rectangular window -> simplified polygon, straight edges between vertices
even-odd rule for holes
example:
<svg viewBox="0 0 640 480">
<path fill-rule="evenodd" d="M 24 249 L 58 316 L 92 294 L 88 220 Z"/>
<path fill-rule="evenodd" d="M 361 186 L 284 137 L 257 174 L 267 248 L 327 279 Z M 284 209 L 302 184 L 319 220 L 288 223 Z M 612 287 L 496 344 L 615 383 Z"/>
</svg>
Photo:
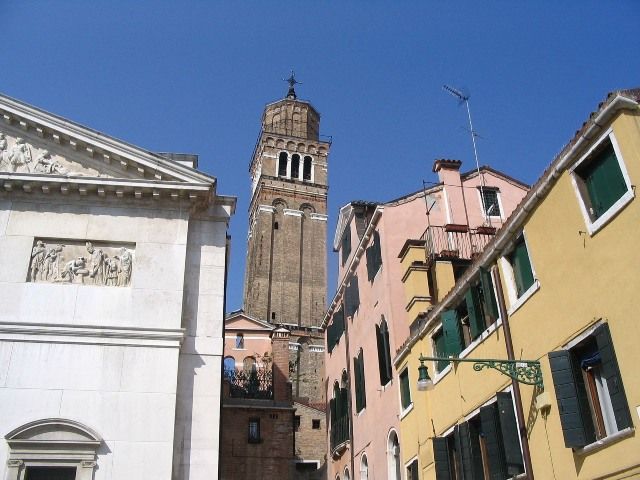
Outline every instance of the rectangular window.
<svg viewBox="0 0 640 480">
<path fill-rule="evenodd" d="M 348 317 L 352 317 L 358 309 L 360 302 L 359 293 L 358 278 L 357 276 L 353 276 L 345 290 L 344 296 L 345 298 L 345 315 Z"/>
<path fill-rule="evenodd" d="M 498 196 L 498 189 L 488 187 L 484 187 L 481 189 L 484 208 L 484 212 L 486 216 L 497 217 L 501 217 L 501 214 Z"/>
<path fill-rule="evenodd" d="M 569 349 L 548 353 L 566 447 L 580 448 L 632 426 L 631 416 L 610 333 L 609 325 L 605 323 L 597 327 L 591 334 Z"/>
<path fill-rule="evenodd" d="M 515 288 L 516 298 L 520 298 L 534 283 L 535 279 L 534 278 L 533 271 L 528 251 L 524 236 L 520 236 L 517 241 L 513 249 L 506 257 L 508 263 L 511 268 L 512 277 L 515 284 Z"/>
<path fill-rule="evenodd" d="M 572 172 L 572 179 L 577 189 L 582 209 L 589 230 L 592 234 L 603 225 L 633 197 L 633 193 L 628 175 L 613 133 L 608 133 L 577 163 Z"/>
<path fill-rule="evenodd" d="M 312 429 L 320 429 L 321 427 L 321 420 L 319 419 L 312 419 Z"/>
<path fill-rule="evenodd" d="M 354 369 L 355 388 L 356 406 L 356 412 L 361 412 L 366 406 L 365 372 L 364 365 L 363 350 L 360 349 L 358 356 L 353 359 Z"/>
<path fill-rule="evenodd" d="M 238 333 L 236 336 L 235 344 L 235 348 L 238 349 L 244 349 L 244 337 L 242 333 Z"/>
<path fill-rule="evenodd" d="M 400 383 L 401 405 L 403 410 L 407 409 L 411 404 L 411 397 L 409 379 L 408 369 L 404 369 L 400 374 L 399 379 L 400 377 Z"/>
<path fill-rule="evenodd" d="M 377 272 L 380 268 L 382 264 L 381 252 L 380 239 L 378 232 L 374 230 L 373 236 L 373 240 L 371 246 L 366 249 L 367 271 L 369 281 L 373 281 Z"/>
<path fill-rule="evenodd" d="M 508 479 L 525 472 L 511 393 L 499 392 L 495 402 L 481 408 L 479 414 L 465 422 L 455 426 L 453 433 L 445 437 L 435 437 L 433 441 L 436 479 L 457 479 L 475 478 Z"/>
<path fill-rule="evenodd" d="M 299 429 L 301 424 L 301 418 L 299 415 L 295 415 L 294 418 L 294 429 L 296 432 L 300 430 Z"/>
<path fill-rule="evenodd" d="M 328 326 L 326 331 L 327 333 L 327 349 L 330 354 L 334 347 L 338 344 L 341 337 L 344 331 L 344 311 L 342 306 L 337 310 L 333 313 L 332 322 Z"/>
<path fill-rule="evenodd" d="M 445 344 L 444 334 L 442 328 L 432 336 L 435 355 L 439 357 L 447 358 L 447 354 Z M 448 366 L 450 362 L 446 360 L 440 360 L 436 362 L 436 372 L 440 372 Z"/>
<path fill-rule="evenodd" d="M 418 464 L 418 460 L 414 459 L 406 468 L 407 475 L 406 476 L 407 480 L 419 480 Z"/>
<path fill-rule="evenodd" d="M 342 266 L 344 266 L 351 252 L 351 226 L 347 225 L 343 234 L 341 245 L 341 258 Z"/>
<path fill-rule="evenodd" d="M 261 443 L 260 430 L 260 418 L 250 418 L 248 425 L 248 443 Z"/>
<path fill-rule="evenodd" d="M 380 384 L 383 386 L 387 384 L 392 378 L 392 370 L 390 352 L 389 333 L 386 321 L 383 316 L 380 325 L 376 325 L 376 335 L 378 354 L 379 366 Z"/>
</svg>

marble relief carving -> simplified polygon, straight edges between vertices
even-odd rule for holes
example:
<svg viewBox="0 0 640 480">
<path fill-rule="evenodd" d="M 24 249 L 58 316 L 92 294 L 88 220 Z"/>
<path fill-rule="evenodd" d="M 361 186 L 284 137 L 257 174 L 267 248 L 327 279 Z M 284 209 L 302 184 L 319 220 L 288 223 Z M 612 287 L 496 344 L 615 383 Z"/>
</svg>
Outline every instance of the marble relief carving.
<svg viewBox="0 0 640 480">
<path fill-rule="evenodd" d="M 99 172 L 88 169 L 85 171 L 78 171 L 71 168 L 73 164 L 62 157 L 58 155 L 53 155 L 46 149 L 41 149 L 26 143 L 24 139 L 19 137 L 13 139 L 0 132 L 0 172 L 46 174 L 68 176 L 101 176 Z"/>
<path fill-rule="evenodd" d="M 124 246 L 116 246 L 112 244 L 95 244 L 91 242 L 64 242 L 53 240 L 42 240 L 38 239 L 34 243 L 31 254 L 28 277 L 28 282 L 65 283 L 71 283 L 104 286 L 125 287 L 130 285 L 133 265 L 133 250 Z"/>
</svg>

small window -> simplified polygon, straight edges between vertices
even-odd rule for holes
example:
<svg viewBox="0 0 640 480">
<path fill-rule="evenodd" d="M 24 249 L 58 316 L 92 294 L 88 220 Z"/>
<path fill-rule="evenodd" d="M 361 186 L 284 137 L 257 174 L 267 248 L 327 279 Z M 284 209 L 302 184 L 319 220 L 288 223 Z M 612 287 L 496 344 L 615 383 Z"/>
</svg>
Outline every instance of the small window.
<svg viewBox="0 0 640 480">
<path fill-rule="evenodd" d="M 447 358 L 447 354 L 445 346 L 445 341 L 443 329 L 441 327 L 432 337 L 433 344 L 435 355 L 442 358 Z M 436 362 L 436 372 L 441 372 L 451 363 L 447 360 L 440 360 Z"/>
<path fill-rule="evenodd" d="M 282 177 L 286 177 L 287 175 L 287 171 L 288 155 L 286 152 L 282 152 L 279 154 L 278 169 L 278 176 Z"/>
<path fill-rule="evenodd" d="M 309 155 L 304 157 L 303 172 L 303 180 L 306 181 L 311 181 L 312 179 L 312 159 Z"/>
<path fill-rule="evenodd" d="M 291 178 L 297 179 L 299 178 L 300 162 L 300 157 L 298 154 L 294 154 L 293 156 L 292 154 L 291 167 Z"/>
<path fill-rule="evenodd" d="M 602 141 L 585 156 L 579 162 L 572 172 L 572 178 L 577 189 L 581 202 L 581 206 L 591 233 L 597 230 L 632 198 L 633 194 L 626 170 L 614 136 L 610 133 L 603 137 Z"/>
<path fill-rule="evenodd" d="M 344 310 L 342 306 L 340 308 L 334 311 L 333 316 L 331 322 L 328 326 L 326 331 L 327 339 L 327 349 L 330 354 L 334 347 L 338 344 L 341 337 L 344 331 L 345 326 L 344 323 Z"/>
<path fill-rule="evenodd" d="M 403 410 L 407 409 L 411 404 L 411 397 L 409 379 L 408 369 L 405 368 L 399 375 L 400 383 L 401 405 Z"/>
<path fill-rule="evenodd" d="M 418 460 L 414 459 L 406 468 L 406 476 L 407 480 L 419 480 L 418 464 Z"/>
<path fill-rule="evenodd" d="M 535 282 L 532 266 L 524 236 L 520 235 L 512 251 L 506 257 L 511 268 L 511 272 L 515 286 L 515 296 L 514 300 L 521 297 Z"/>
<path fill-rule="evenodd" d="M 364 453 L 361 458 L 360 471 L 360 480 L 369 480 L 369 476 L 368 461 L 367 457 Z"/>
<path fill-rule="evenodd" d="M 350 225 L 347 225 L 343 234 L 341 245 L 341 258 L 342 266 L 344 266 L 351 252 L 351 234 Z"/>
<path fill-rule="evenodd" d="M 250 418 L 248 425 L 248 443 L 261 443 L 260 428 L 260 418 Z"/>
<path fill-rule="evenodd" d="M 278 230 L 279 228 L 279 224 L 276 220 L 276 222 L 274 222 L 274 230 Z"/>
<path fill-rule="evenodd" d="M 377 231 L 374 231 L 373 236 L 373 240 L 371 246 L 366 249 L 367 271 L 369 281 L 373 281 L 382 264 L 381 250 L 380 241 L 380 237 Z"/>
<path fill-rule="evenodd" d="M 380 384 L 383 386 L 387 384 L 392 378 L 392 370 L 390 352 L 389 332 L 386 321 L 383 316 L 380 325 L 376 325 L 376 334 L 378 353 L 379 366 Z"/>
<path fill-rule="evenodd" d="M 631 416 L 610 333 L 609 325 L 605 323 L 597 327 L 591 334 L 569 349 L 549 352 L 549 359 L 566 447 L 580 448 L 632 426 Z"/>
<path fill-rule="evenodd" d="M 236 335 L 235 344 L 235 348 L 238 349 L 244 349 L 244 338 L 243 333 L 239 333 Z"/>
<path fill-rule="evenodd" d="M 365 375 L 363 351 L 361 347 L 357 357 L 353 358 L 354 370 L 355 389 L 356 405 L 356 412 L 362 411 L 366 406 L 366 398 Z"/>
<path fill-rule="evenodd" d="M 271 312 L 271 319 L 274 320 L 276 319 L 276 312 Z"/>
<path fill-rule="evenodd" d="M 485 215 L 492 217 L 501 217 L 501 214 L 498 196 L 499 193 L 497 189 L 494 188 L 482 187 L 481 192 Z"/>
<path fill-rule="evenodd" d="M 312 419 L 312 429 L 320 429 L 321 427 L 321 420 L 319 419 Z"/>
<path fill-rule="evenodd" d="M 354 275 L 349 282 L 349 283 L 345 290 L 344 296 L 345 316 L 349 317 L 353 317 L 355 313 L 358 309 L 360 304 L 358 277 Z"/>
<path fill-rule="evenodd" d="M 297 415 L 295 415 L 294 418 L 294 429 L 296 432 L 300 430 L 299 429 L 301 424 L 301 416 Z"/>
</svg>

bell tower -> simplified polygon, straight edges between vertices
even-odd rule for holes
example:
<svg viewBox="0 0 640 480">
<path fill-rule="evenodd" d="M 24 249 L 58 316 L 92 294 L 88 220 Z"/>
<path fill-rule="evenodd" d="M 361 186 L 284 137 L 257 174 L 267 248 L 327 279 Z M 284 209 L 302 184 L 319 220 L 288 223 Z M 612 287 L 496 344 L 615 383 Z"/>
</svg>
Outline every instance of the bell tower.
<svg viewBox="0 0 640 480">
<path fill-rule="evenodd" d="M 319 139 L 320 115 L 309 102 L 298 99 L 294 87 L 298 83 L 292 74 L 289 80 L 289 89 L 285 98 L 267 105 L 262 116 L 261 130 L 249 168 L 251 179 L 251 201 L 249 209 L 249 230 L 247 260 L 244 289 L 244 309 L 246 313 L 269 323 L 310 329 L 320 326 L 325 311 L 326 289 L 327 165 L 330 143 Z"/>
</svg>

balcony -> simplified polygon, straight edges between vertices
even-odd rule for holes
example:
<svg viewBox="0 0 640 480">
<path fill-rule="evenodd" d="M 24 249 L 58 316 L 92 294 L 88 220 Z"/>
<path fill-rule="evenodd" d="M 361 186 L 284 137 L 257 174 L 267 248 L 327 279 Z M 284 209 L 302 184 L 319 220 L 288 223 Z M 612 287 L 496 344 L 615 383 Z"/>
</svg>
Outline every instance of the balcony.
<svg viewBox="0 0 640 480">
<path fill-rule="evenodd" d="M 460 225 L 451 224 L 443 226 L 429 226 L 422 235 L 421 240 L 425 241 L 426 256 L 427 264 L 431 264 L 434 260 L 472 260 L 482 252 L 495 234 L 495 228 L 491 227 L 480 227 L 472 229 L 465 225 Z"/>
<path fill-rule="evenodd" d="M 347 441 L 349 440 L 349 417 L 346 415 L 337 419 L 331 423 L 330 434 L 330 442 L 331 450 L 334 455 L 338 454 L 343 446 L 345 446 Z"/>
<path fill-rule="evenodd" d="M 224 379 L 229 385 L 229 395 L 231 398 L 262 399 L 270 400 L 273 399 L 273 379 L 271 370 L 261 369 L 248 371 L 240 370 L 225 370 L 224 375 Z"/>
</svg>

